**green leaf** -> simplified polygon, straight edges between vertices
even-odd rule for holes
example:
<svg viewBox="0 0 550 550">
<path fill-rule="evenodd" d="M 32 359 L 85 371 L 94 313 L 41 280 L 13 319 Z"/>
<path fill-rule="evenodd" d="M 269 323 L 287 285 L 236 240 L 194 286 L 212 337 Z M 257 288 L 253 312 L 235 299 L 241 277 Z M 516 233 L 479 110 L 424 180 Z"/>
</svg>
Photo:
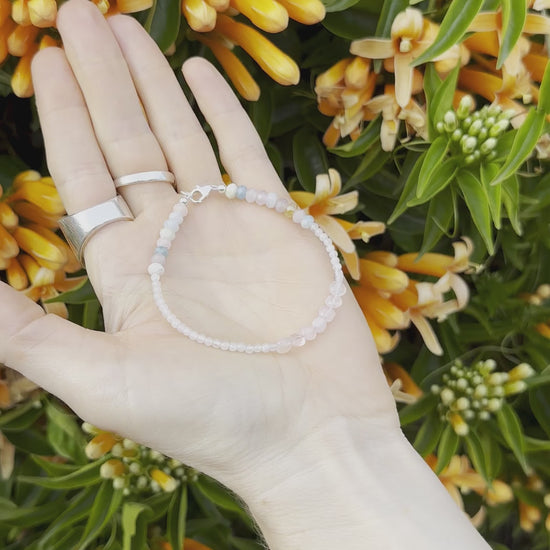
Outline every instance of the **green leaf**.
<svg viewBox="0 0 550 550">
<path fill-rule="evenodd" d="M 408 176 L 397 204 L 391 215 L 387 221 L 388 225 L 392 224 L 397 218 L 407 210 L 407 205 L 409 201 L 416 197 L 416 191 L 418 183 L 418 179 L 422 165 L 423 165 L 426 154 L 424 151 L 417 159 Z"/>
<path fill-rule="evenodd" d="M 108 479 L 103 481 L 96 496 L 94 503 L 90 511 L 89 517 L 84 531 L 78 545 L 79 550 L 85 550 L 105 529 L 113 516 L 117 511 L 122 503 L 123 495 L 123 490 L 114 490 L 112 480 Z"/>
<path fill-rule="evenodd" d="M 70 528 L 75 524 L 87 517 L 94 501 L 95 496 L 97 492 L 97 488 L 93 487 L 90 487 L 78 493 L 72 500 L 68 502 L 61 513 L 48 527 L 40 538 L 37 546 L 37 550 L 51 550 L 51 541 L 55 539 L 60 533 Z"/>
<path fill-rule="evenodd" d="M 437 458 L 437 463 L 435 469 L 435 473 L 438 474 L 448 465 L 451 459 L 456 453 L 459 445 L 460 439 L 450 424 L 448 424 L 443 431 L 438 447 Z"/>
<path fill-rule="evenodd" d="M 382 150 L 379 142 L 376 142 L 363 157 L 360 163 L 346 184 L 346 189 L 348 189 L 371 178 L 371 177 L 382 169 L 391 155 L 391 153 Z"/>
<path fill-rule="evenodd" d="M 325 5 L 326 11 L 327 13 L 334 12 L 342 11 L 347 9 L 353 6 L 359 2 L 359 0 L 323 0 L 323 4 Z"/>
<path fill-rule="evenodd" d="M 34 411 L 38 410 L 36 409 L 37 401 L 32 400 L 17 406 L 10 410 L 6 412 L 2 411 L 0 413 L 0 429 L 9 429 L 10 426 L 15 425 L 19 422 L 29 414 L 33 414 L 33 410 Z"/>
<path fill-rule="evenodd" d="M 5 415 L 0 416 L 0 424 L 4 433 L 13 432 L 17 432 L 29 429 L 43 414 L 43 410 L 39 401 L 32 401 L 31 403 L 32 407 L 13 417 L 11 421 L 2 423 L 3 418 Z"/>
<path fill-rule="evenodd" d="M 438 399 L 434 394 L 427 393 L 415 402 L 404 407 L 399 410 L 400 425 L 403 427 L 425 416 L 430 412 L 435 409 Z"/>
<path fill-rule="evenodd" d="M 188 504 L 187 485 L 183 483 L 173 492 L 168 510 L 167 517 L 167 536 L 172 548 L 183 548 L 183 543 L 185 536 L 185 532 L 187 509 Z"/>
<path fill-rule="evenodd" d="M 441 421 L 437 412 L 434 411 L 430 414 L 429 414 L 419 429 L 413 444 L 414 447 L 419 454 L 424 457 L 431 453 L 435 448 L 445 427 L 445 423 Z"/>
<path fill-rule="evenodd" d="M 525 435 L 525 447 L 526 453 L 546 453 L 550 452 L 550 440 L 542 440 L 526 436 Z"/>
<path fill-rule="evenodd" d="M 523 234 L 519 213 L 520 194 L 519 189 L 519 181 L 517 175 L 513 173 L 513 175 L 501 183 L 502 189 L 502 193 L 501 198 L 513 229 L 519 235 Z"/>
<path fill-rule="evenodd" d="M 434 96 L 443 81 L 437 72 L 433 64 L 430 64 L 425 67 L 423 83 L 424 92 L 426 99 L 428 113 L 430 109 L 433 102 Z"/>
<path fill-rule="evenodd" d="M 164 52 L 176 41 L 180 27 L 181 11 L 181 2 L 178 0 L 155 0 L 151 8 L 144 26 L 162 51 Z"/>
<path fill-rule="evenodd" d="M 495 479 L 499 475 L 502 465 L 502 453 L 501 448 L 489 430 L 479 431 L 479 439 L 482 447 L 487 469 L 487 475 L 491 480 Z"/>
<path fill-rule="evenodd" d="M 48 474 L 48 476 L 54 477 L 68 474 L 73 472 L 79 469 L 78 465 L 55 462 L 45 459 L 40 456 L 36 455 L 31 455 L 30 458 L 41 468 Z"/>
<path fill-rule="evenodd" d="M 61 494 L 59 497 L 38 506 L 28 507 L 18 507 L 7 499 L 0 499 L 0 525 L 3 524 L 20 527 L 30 527 L 50 522 L 54 518 L 59 514 L 59 510 L 63 508 L 65 500 Z"/>
<path fill-rule="evenodd" d="M 450 158 L 437 164 L 428 181 L 424 183 L 422 190 L 419 185 L 416 191 L 417 197 L 408 202 L 407 206 L 410 207 L 417 206 L 430 200 L 448 186 L 454 178 L 459 167 L 455 158 Z"/>
<path fill-rule="evenodd" d="M 482 444 L 476 432 L 470 429 L 470 432 L 463 438 L 467 453 L 475 469 L 483 478 L 487 483 L 491 483 L 491 479 L 488 471 L 486 459 Z"/>
<path fill-rule="evenodd" d="M 40 429 L 29 429 L 17 431 L 6 431 L 5 435 L 10 442 L 18 449 L 25 454 L 36 454 L 49 455 L 54 452 L 49 442 Z"/>
<path fill-rule="evenodd" d="M 495 178 L 498 171 L 498 166 L 494 163 L 482 163 L 480 166 L 480 171 L 481 181 L 487 193 L 492 218 L 494 224 L 497 229 L 501 229 L 502 189 L 501 184 L 497 185 L 491 185 L 490 182 Z"/>
<path fill-rule="evenodd" d="M 529 392 L 529 401 L 531 408 L 531 410 L 541 427 L 550 439 L 550 396 L 548 390 L 545 388 L 536 388 Z"/>
<path fill-rule="evenodd" d="M 322 22 L 323 26 L 336 36 L 349 40 L 358 39 L 373 35 L 376 29 L 376 24 L 378 20 L 378 16 L 359 9 L 354 6 L 343 11 L 330 13 L 327 14 Z"/>
<path fill-rule="evenodd" d="M 328 149 L 330 153 L 332 153 L 344 158 L 348 158 L 358 156 L 363 154 L 375 143 L 379 141 L 381 122 L 381 116 L 372 121 L 355 141 L 351 141 L 343 145 Z"/>
<path fill-rule="evenodd" d="M 460 65 L 458 64 L 438 86 L 428 104 L 428 113 L 429 133 L 430 139 L 434 139 L 438 134 L 435 127 L 438 121 L 442 121 L 446 112 L 452 108 L 452 102 L 457 83 L 458 76 Z M 431 71 L 436 72 L 433 67 Z"/>
<path fill-rule="evenodd" d="M 47 436 L 49 441 L 59 455 L 72 459 L 76 464 L 86 464 L 88 461 L 84 449 L 86 445 L 86 440 L 75 416 L 65 411 L 58 405 L 52 401 L 48 401 L 45 406 L 46 414 L 49 420 L 47 427 Z"/>
<path fill-rule="evenodd" d="M 500 183 L 512 176 L 517 171 L 532 152 L 543 131 L 545 122 L 545 112 L 531 109 L 515 136 L 512 146 L 507 156 L 507 160 L 501 168 L 498 174 L 491 183 L 493 185 Z"/>
<path fill-rule="evenodd" d="M 198 488 L 204 496 L 205 496 L 212 502 L 219 507 L 229 511 L 235 512 L 242 516 L 247 514 L 246 513 L 243 508 L 237 501 L 235 497 L 224 487 L 214 479 L 204 475 L 200 475 L 194 486 Z"/>
<path fill-rule="evenodd" d="M 18 173 L 29 169 L 16 155 L 12 154 L 8 155 L 4 154 L 0 156 L 0 187 L 7 191 L 11 188 L 13 181 Z"/>
<path fill-rule="evenodd" d="M 470 172 L 466 170 L 459 170 L 456 174 L 456 179 L 474 223 L 483 239 L 488 251 L 491 256 L 494 252 L 494 246 L 492 234 L 491 216 L 487 194 L 480 181 Z"/>
<path fill-rule="evenodd" d="M 424 195 L 426 189 L 430 187 L 432 176 L 445 157 L 447 153 L 449 145 L 449 140 L 447 136 L 438 136 L 432 143 L 428 149 L 418 177 L 418 185 L 416 191 L 416 197 L 418 198 Z M 437 186 L 437 182 L 433 185 Z"/>
<path fill-rule="evenodd" d="M 502 31 L 500 51 L 497 61 L 497 69 L 500 69 L 516 44 L 522 33 L 526 18 L 527 11 L 525 7 L 525 0 L 501 0 L 502 16 L 502 22 L 501 27 Z"/>
<path fill-rule="evenodd" d="M 101 465 L 109 458 L 106 456 L 97 460 L 82 467 L 75 471 L 62 476 L 56 477 L 24 476 L 19 476 L 18 480 L 23 483 L 27 483 L 53 489 L 71 489 L 83 487 L 98 483 L 101 479 L 99 472 Z"/>
<path fill-rule="evenodd" d="M 437 198 L 431 201 L 429 207 L 426 220 L 422 245 L 419 251 L 420 256 L 431 250 L 448 231 L 454 216 L 455 204 L 453 189 L 447 188 L 440 193 Z"/>
<path fill-rule="evenodd" d="M 317 135 L 310 128 L 306 127 L 295 133 L 293 140 L 293 158 L 295 170 L 299 181 L 303 188 L 307 191 L 314 192 L 316 184 L 316 175 L 328 172 L 328 163 L 323 145 L 320 142 Z"/>
<path fill-rule="evenodd" d="M 445 16 L 440 26 L 439 32 L 432 45 L 420 56 L 412 62 L 414 67 L 425 63 L 437 57 L 461 40 L 474 18 L 480 10 L 484 0 L 453 0 L 447 11 Z"/>
<path fill-rule="evenodd" d="M 147 527 L 147 522 L 152 514 L 151 507 L 139 502 L 125 502 L 122 507 L 121 519 L 122 533 L 122 550 L 148 550 L 146 533 Z"/>
<path fill-rule="evenodd" d="M 89 279 L 85 279 L 79 286 L 72 290 L 65 292 L 45 301 L 45 303 L 50 303 L 61 302 L 67 304 L 84 304 L 91 301 L 97 302 L 98 300 Z"/>
<path fill-rule="evenodd" d="M 519 417 L 512 407 L 505 402 L 502 407 L 497 411 L 496 416 L 499 428 L 502 435 L 507 444 L 517 458 L 518 462 L 527 475 L 529 469 L 525 455 L 525 444 L 524 437 Z"/>
<path fill-rule="evenodd" d="M 550 114 L 550 63 L 547 62 L 539 90 L 539 99 L 537 107 L 537 110 L 544 112 L 546 114 Z"/>
<path fill-rule="evenodd" d="M 380 14 L 376 28 L 375 36 L 386 38 L 390 36 L 391 27 L 396 16 L 407 8 L 409 7 L 409 0 L 394 0 L 388 1 L 384 1 L 382 10 Z"/>
<path fill-rule="evenodd" d="M 230 542 L 235 549 L 240 550 L 265 550 L 265 546 L 253 540 L 249 539 L 239 538 L 235 537 L 231 537 Z"/>
</svg>

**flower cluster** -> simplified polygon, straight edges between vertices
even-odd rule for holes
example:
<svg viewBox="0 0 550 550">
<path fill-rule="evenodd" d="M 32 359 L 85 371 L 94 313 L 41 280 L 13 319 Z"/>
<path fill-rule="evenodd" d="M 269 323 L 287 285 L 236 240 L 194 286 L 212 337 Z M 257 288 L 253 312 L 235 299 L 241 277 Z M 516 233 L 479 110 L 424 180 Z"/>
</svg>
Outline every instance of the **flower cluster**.
<svg viewBox="0 0 550 550">
<path fill-rule="evenodd" d="M 333 119 L 324 136 L 324 143 L 329 147 L 334 147 L 339 139 L 349 135 L 353 141 L 359 136 L 363 123 L 382 115 L 381 142 L 383 150 L 392 151 L 399 135 L 401 121 L 405 123 L 408 137 L 415 134 L 427 140 L 426 107 L 423 92 L 423 65 L 413 68 L 411 64 L 434 43 L 439 27 L 414 8 L 408 8 L 396 16 L 391 26 L 391 38 L 365 38 L 351 42 L 350 52 L 359 57 L 343 59 L 318 76 L 315 88 L 319 110 Z M 502 17 L 500 12 L 482 12 L 477 15 L 468 30 L 473 33 L 465 40 L 431 60 L 435 70 L 443 79 L 455 66 L 460 65 L 458 80 L 459 89 L 455 90 L 455 105 L 465 93 L 474 93 L 502 108 L 515 127 L 519 126 L 526 116 L 525 104 L 538 102 L 539 90 L 537 83 L 541 82 L 548 59 L 548 53 L 544 46 L 526 38 L 534 34 L 548 34 L 550 30 L 550 18 L 540 14 L 527 13 L 522 35 L 504 62 L 502 69 L 497 67 L 496 59 L 499 55 Z M 383 60 L 384 71 L 379 75 L 372 74 L 373 60 Z M 540 158 L 548 158 L 547 139 L 542 141 L 537 150 Z M 467 157 L 482 145 L 469 140 L 464 152 Z M 493 142 L 489 138 L 484 148 L 490 153 Z M 382 94 L 375 95 L 377 85 L 383 85 Z M 448 127 L 453 125 L 452 116 L 448 115 Z"/>
<path fill-rule="evenodd" d="M 352 287 L 353 292 L 363 312 L 371 330 L 379 353 L 383 354 L 392 351 L 399 341 L 399 333 L 390 334 L 391 330 L 403 330 L 414 324 L 421 334 L 428 349 L 437 355 L 442 355 L 443 351 L 435 334 L 427 319 L 436 319 L 441 322 L 449 315 L 464 308 L 469 298 L 469 288 L 458 273 L 466 271 L 470 268 L 469 257 L 473 249 L 470 239 L 465 238 L 462 242 L 454 242 L 455 257 L 442 254 L 427 253 L 420 257 L 415 252 L 398 256 L 387 251 L 375 251 L 368 253 L 360 260 L 361 277 L 358 285 Z M 437 279 L 435 282 L 415 280 L 409 274 L 418 274 L 427 275 Z M 446 294 L 452 290 L 456 297 L 452 299 L 446 299 Z"/>
<path fill-rule="evenodd" d="M 189 479 L 194 480 L 198 474 L 193 469 L 187 468 L 179 461 L 171 459 L 156 451 L 119 436 L 110 432 L 100 430 L 87 423 L 83 423 L 82 428 L 85 432 L 94 436 L 86 446 L 85 451 L 88 458 L 95 460 L 107 455 L 110 457 L 100 466 L 100 476 L 105 479 L 112 479 L 114 489 L 122 489 L 125 496 L 145 496 L 161 492 L 173 492 L 180 483 Z"/>
<path fill-rule="evenodd" d="M 464 506 L 462 495 L 474 491 L 483 497 L 484 502 L 491 506 L 493 506 L 513 500 L 514 495 L 510 486 L 502 480 L 496 479 L 492 480 L 490 485 L 486 482 L 480 474 L 473 469 L 467 456 L 461 455 L 454 455 L 447 466 L 438 474 L 438 477 L 460 509 L 464 510 Z M 482 508 L 475 516 L 471 518 L 473 523 L 478 526 L 482 523 L 485 518 L 484 509 Z M 425 459 L 429 466 L 435 471 L 437 462 L 437 457 L 431 453 Z"/>
<path fill-rule="evenodd" d="M 505 397 L 523 392 L 528 387 L 524 379 L 533 375 L 535 371 L 528 363 L 521 363 L 508 372 L 496 371 L 496 362 L 491 359 L 479 361 L 469 368 L 465 367 L 460 360 L 455 361 L 448 372 L 442 376 L 443 385 L 432 385 L 431 392 L 439 396 L 439 402 L 437 407 L 441 420 L 450 423 L 457 435 L 464 436 L 469 433 L 470 423 L 477 421 L 486 421 L 503 406 Z"/>
<path fill-rule="evenodd" d="M 473 99 L 468 95 L 464 95 L 460 101 L 457 110 L 450 110 L 445 113 L 442 120 L 436 123 L 436 128 L 439 133 L 447 136 L 450 140 L 452 154 L 456 156 L 463 156 L 465 164 L 471 164 L 485 160 L 489 161 L 495 158 L 498 139 L 510 126 L 510 119 L 514 115 L 514 111 L 504 111 L 497 105 L 485 106 L 481 109 L 473 112 L 469 112 L 473 106 Z"/>
<path fill-rule="evenodd" d="M 540 306 L 546 303 L 546 302 L 550 297 L 550 284 L 543 284 L 538 286 L 534 293 L 524 293 L 519 296 L 528 303 L 534 306 Z M 550 339 L 550 321 L 544 321 L 536 324 L 535 329 L 537 332 L 546 338 Z"/>
<path fill-rule="evenodd" d="M 244 98 L 253 101 L 259 98 L 260 88 L 244 65 L 233 51 L 234 47 L 238 46 L 248 53 L 269 76 L 282 85 L 296 84 L 300 77 L 300 70 L 296 63 L 254 27 L 270 33 L 282 32 L 288 25 L 289 18 L 308 25 L 321 21 L 325 15 L 325 8 L 321 0 L 265 0 L 259 3 L 248 0 L 181 0 L 182 12 L 192 32 L 190 36 L 206 45 L 212 52 L 224 69 L 237 90 Z M 30 70 L 32 58 L 38 50 L 45 47 L 59 45 L 59 40 L 51 31 L 55 26 L 58 4 L 57 0 L 0 0 L 0 64 L 9 55 L 20 58 L 12 76 L 11 84 L 14 93 L 20 97 L 31 97 L 34 92 Z M 154 5 L 152 0 L 93 0 L 103 14 L 107 16 L 117 13 L 132 13 L 149 9 Z M 240 14 L 248 18 L 252 25 L 237 21 L 234 16 Z"/>
<path fill-rule="evenodd" d="M 66 273 L 73 273 L 82 268 L 67 244 L 56 232 L 58 219 L 65 211 L 62 203 L 51 178 L 42 176 L 36 171 L 24 171 L 16 177 L 10 190 L 4 195 L 0 187 L 0 273 L 13 288 L 23 292 L 34 301 L 41 301 L 47 312 L 57 314 L 66 318 L 68 315 L 66 305 L 60 302 L 46 303 L 48 299 L 55 298 L 61 292 L 71 290 L 84 282 L 84 277 L 67 278 Z"/>
<path fill-rule="evenodd" d="M 550 492 L 540 477 L 535 474 L 530 474 L 524 484 L 518 480 L 513 483 L 514 487 L 523 487 L 527 492 L 527 496 L 523 491 L 518 496 L 519 520 L 520 528 L 524 531 L 529 533 L 534 531 L 537 524 L 540 523 L 545 514 L 545 527 L 546 531 L 550 531 Z"/>
</svg>

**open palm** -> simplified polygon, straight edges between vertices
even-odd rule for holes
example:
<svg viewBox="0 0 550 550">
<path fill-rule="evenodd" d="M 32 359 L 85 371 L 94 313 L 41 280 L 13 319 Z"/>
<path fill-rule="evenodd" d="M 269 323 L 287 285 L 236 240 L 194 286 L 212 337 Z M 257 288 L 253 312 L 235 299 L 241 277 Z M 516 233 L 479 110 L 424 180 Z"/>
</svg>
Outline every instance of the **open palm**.
<svg viewBox="0 0 550 550">
<path fill-rule="evenodd" d="M 5 312 L 0 321 L 0 359 L 61 398 L 86 420 L 162 451 L 231 484 L 239 472 L 258 467 L 298 444 L 320 426 L 343 418 L 366 419 L 374 432 L 398 429 L 393 401 L 378 365 L 378 356 L 361 312 L 349 291 L 326 333 L 285 355 L 232 353 L 202 346 L 180 335 L 164 321 L 153 302 L 147 268 L 161 226 L 178 196 L 168 183 L 136 184 L 119 189 L 137 218 L 108 225 L 92 236 L 85 253 L 88 274 L 103 306 L 107 334 L 88 331 L 52 316 L 45 316 L 41 309 L 2 284 L 0 293 Z M 33 74 L 50 170 L 70 215 L 116 196 L 112 178 L 143 171 L 170 169 L 175 175 L 179 190 L 191 190 L 195 185 L 220 184 L 221 176 L 214 153 L 162 54 L 142 28 L 128 16 L 114 16 L 106 22 L 92 2 L 69 0 L 60 11 L 57 23 L 66 49 L 49 48 L 36 55 Z M 171 249 L 163 282 L 169 307 L 188 325 L 210 336 L 253 344 L 277 340 L 312 322 L 326 294 L 333 275 L 324 249 L 314 237 L 272 210 L 215 196 L 198 205 L 192 205 Z M 247 116 L 221 76 L 205 60 L 193 59 L 184 64 L 185 77 L 218 143 L 223 166 L 235 183 L 286 195 Z"/>
</svg>

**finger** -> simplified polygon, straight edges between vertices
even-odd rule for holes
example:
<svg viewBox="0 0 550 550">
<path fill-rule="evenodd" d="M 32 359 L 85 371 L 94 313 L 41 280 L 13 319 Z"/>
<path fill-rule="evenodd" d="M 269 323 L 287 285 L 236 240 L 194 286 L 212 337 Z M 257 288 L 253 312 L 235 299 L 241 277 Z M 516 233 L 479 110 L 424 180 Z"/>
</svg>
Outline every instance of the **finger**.
<svg viewBox="0 0 550 550">
<path fill-rule="evenodd" d="M 83 97 L 63 51 L 54 47 L 40 50 L 34 57 L 32 65 L 32 73 L 36 99 L 46 151 L 49 169 L 68 213 L 72 214 L 113 198 L 115 194 L 115 189 L 108 169 L 95 138 L 92 126 Z"/>
<path fill-rule="evenodd" d="M 245 111 L 225 80 L 209 62 L 200 58 L 191 58 L 184 63 L 182 70 L 186 81 L 194 95 L 201 111 L 214 132 L 219 149 L 222 163 L 235 183 L 281 193 L 287 193 L 269 159 L 259 136 Z"/>
<path fill-rule="evenodd" d="M 156 170 L 167 170 L 167 164 L 161 149 L 147 122 L 126 63 L 109 26 L 93 2 L 85 0 L 69 0 L 60 9 L 57 19 L 57 27 L 62 37 L 67 57 L 84 96 L 99 144 L 113 178 L 134 173 Z M 136 215 L 152 201 L 164 200 L 175 194 L 169 184 L 155 183 L 142 183 L 121 188 L 120 191 Z"/>
<path fill-rule="evenodd" d="M 190 189 L 196 185 L 217 184 L 222 180 L 213 150 L 208 139 L 185 97 L 171 67 L 153 40 L 135 19 L 121 14 L 107 19 L 126 60 L 136 87 L 147 114 L 150 125 L 163 149 L 171 170 L 175 173 L 179 190 Z"/>
<path fill-rule="evenodd" d="M 46 315 L 42 308 L 4 283 L 0 283 L 0 301 L 4 312 L 0 319 L 0 362 L 16 370 L 48 391 L 58 396 L 79 414 L 85 418 L 97 417 L 99 409 L 106 418 L 123 395 L 123 377 L 112 371 L 110 367 L 114 364 L 115 350 L 112 344 L 112 337 L 104 333 L 86 330 L 55 315 Z"/>
</svg>

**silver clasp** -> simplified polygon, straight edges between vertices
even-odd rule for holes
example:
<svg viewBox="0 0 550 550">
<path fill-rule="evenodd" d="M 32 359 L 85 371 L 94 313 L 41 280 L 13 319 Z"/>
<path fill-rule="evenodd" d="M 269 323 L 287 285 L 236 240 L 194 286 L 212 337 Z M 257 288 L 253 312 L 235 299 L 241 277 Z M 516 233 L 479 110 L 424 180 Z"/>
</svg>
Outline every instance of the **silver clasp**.
<svg viewBox="0 0 550 550">
<path fill-rule="evenodd" d="M 213 185 L 206 185 L 204 186 L 196 186 L 192 191 L 188 192 L 181 192 L 184 198 L 183 202 L 190 201 L 194 203 L 200 203 L 204 201 L 204 199 L 208 197 L 211 191 L 216 190 L 223 192 L 225 188 L 225 185 L 221 185 L 217 186 Z"/>
</svg>

